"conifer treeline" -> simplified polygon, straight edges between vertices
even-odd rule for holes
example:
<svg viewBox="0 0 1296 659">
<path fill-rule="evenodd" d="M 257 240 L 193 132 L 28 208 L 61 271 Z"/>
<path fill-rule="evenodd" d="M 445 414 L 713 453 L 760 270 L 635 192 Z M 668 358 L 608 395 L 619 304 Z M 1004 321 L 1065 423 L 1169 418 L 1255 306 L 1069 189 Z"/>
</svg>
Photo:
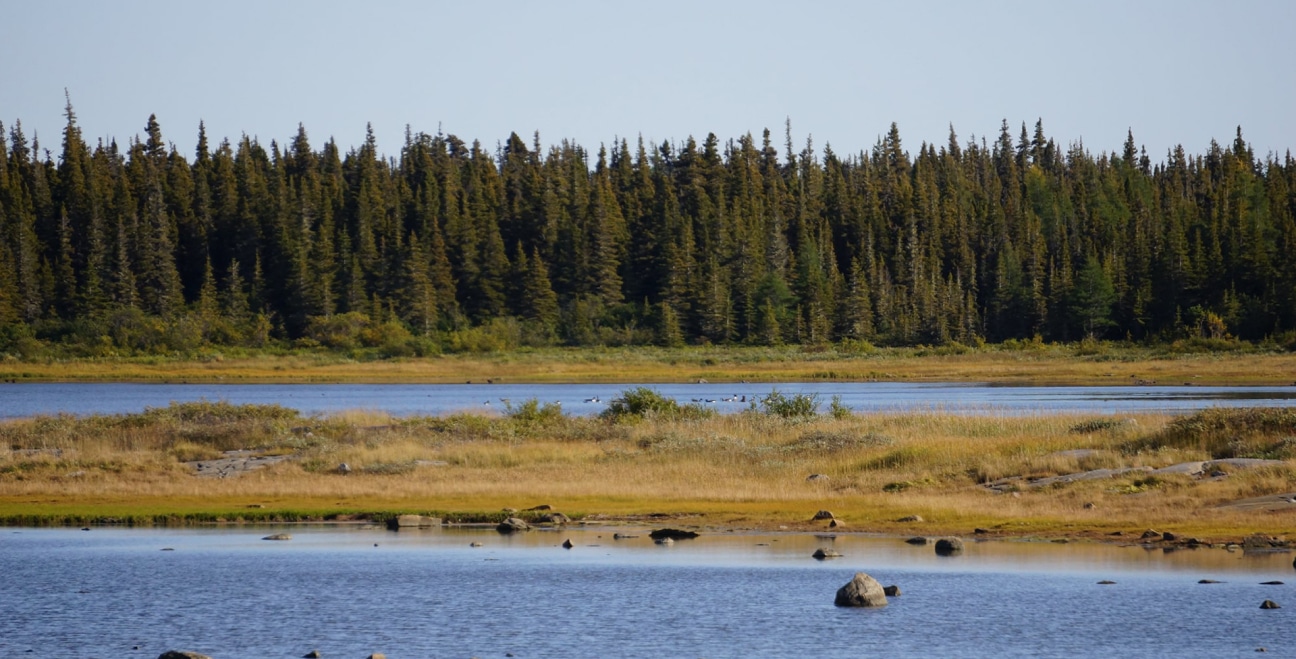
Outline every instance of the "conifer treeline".
<svg viewBox="0 0 1296 659">
<path fill-rule="evenodd" d="M 769 136 L 654 145 L 621 141 L 595 154 L 567 141 L 547 149 L 513 135 L 492 152 L 451 135 L 408 133 L 398 160 L 379 156 L 371 130 L 362 146 L 343 154 L 332 140 L 315 150 L 303 127 L 286 147 L 249 138 L 211 145 L 201 124 L 192 160 L 167 145 L 155 117 L 124 151 L 115 143 L 86 144 L 70 103 L 58 157 L 29 143 L 17 121 L 0 142 L 0 333 L 136 349 L 182 349 L 204 344 L 261 344 L 273 338 L 344 345 L 361 335 L 379 343 L 422 337 L 423 345 L 446 346 L 473 332 L 506 335 L 508 343 L 816 343 L 849 339 L 894 345 L 1030 338 L 1074 340 L 1087 336 L 1162 340 L 1190 336 L 1261 338 L 1296 329 L 1296 161 L 1257 158 L 1242 138 L 1191 157 L 1179 146 L 1155 166 L 1130 135 L 1121 153 L 1092 155 L 1079 143 L 1062 149 L 1037 125 L 1014 140 L 1006 120 L 997 140 L 961 143 L 951 128 L 948 144 L 905 152 L 896 125 L 869 151 L 848 155 L 793 144 L 790 129 L 781 153 Z"/>
</svg>

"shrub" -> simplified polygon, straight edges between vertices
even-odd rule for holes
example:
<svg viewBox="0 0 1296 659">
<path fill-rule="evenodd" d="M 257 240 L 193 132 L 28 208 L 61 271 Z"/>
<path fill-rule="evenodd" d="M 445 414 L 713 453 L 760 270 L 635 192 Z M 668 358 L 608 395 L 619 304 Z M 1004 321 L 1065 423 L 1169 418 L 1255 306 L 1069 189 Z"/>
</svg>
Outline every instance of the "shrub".
<svg viewBox="0 0 1296 659">
<path fill-rule="evenodd" d="M 816 416 L 818 408 L 818 394 L 795 394 L 787 397 L 776 389 L 768 395 L 761 397 L 757 403 L 761 412 L 767 415 L 780 417 L 786 419 L 803 419 Z"/>
<path fill-rule="evenodd" d="M 672 398 L 666 397 L 655 390 L 647 387 L 637 387 L 623 392 L 612 400 L 604 411 L 600 414 L 601 418 L 617 421 L 624 421 L 628 419 L 641 419 L 649 416 L 670 418 L 678 414 L 681 406 Z"/>
<path fill-rule="evenodd" d="M 843 403 L 840 395 L 834 395 L 830 404 L 830 410 L 831 416 L 835 419 L 842 420 L 850 418 L 853 414 L 852 410 Z"/>
</svg>

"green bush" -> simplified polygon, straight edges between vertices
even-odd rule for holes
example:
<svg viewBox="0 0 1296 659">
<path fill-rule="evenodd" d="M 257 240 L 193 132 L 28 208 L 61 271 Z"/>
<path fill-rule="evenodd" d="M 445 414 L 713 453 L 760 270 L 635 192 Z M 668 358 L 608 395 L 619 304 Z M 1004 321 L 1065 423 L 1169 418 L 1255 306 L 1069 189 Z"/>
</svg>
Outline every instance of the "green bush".
<svg viewBox="0 0 1296 659">
<path fill-rule="evenodd" d="M 640 387 L 624 391 L 610 402 L 608 406 L 599 416 L 603 419 L 619 423 L 632 423 L 647 418 L 666 420 L 699 420 L 709 418 L 715 415 L 715 411 L 698 404 L 679 405 L 673 398 L 667 397 L 648 387 Z"/>
<path fill-rule="evenodd" d="M 813 417 L 818 413 L 818 394 L 795 394 L 787 397 L 776 389 L 769 394 L 760 398 L 756 404 L 762 413 L 787 419 L 801 419 Z"/>
</svg>

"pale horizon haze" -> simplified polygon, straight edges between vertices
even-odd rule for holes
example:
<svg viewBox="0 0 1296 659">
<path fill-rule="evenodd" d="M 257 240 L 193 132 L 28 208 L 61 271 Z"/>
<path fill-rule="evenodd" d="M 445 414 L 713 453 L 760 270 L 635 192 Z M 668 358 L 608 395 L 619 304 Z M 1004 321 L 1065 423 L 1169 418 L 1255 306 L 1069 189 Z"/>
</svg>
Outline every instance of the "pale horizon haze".
<svg viewBox="0 0 1296 659">
<path fill-rule="evenodd" d="M 492 150 L 515 131 L 529 144 L 536 130 L 546 147 L 567 138 L 593 152 L 621 138 L 659 143 L 715 134 L 723 141 L 768 129 L 781 152 L 787 119 L 798 150 L 811 135 L 817 153 L 828 143 L 839 155 L 868 150 L 895 121 L 909 152 L 925 141 L 945 145 L 952 123 L 962 145 L 974 136 L 994 141 L 1005 118 L 1014 136 L 1040 118 L 1048 135 L 1064 147 L 1081 140 L 1091 153 L 1120 151 L 1128 130 L 1156 163 L 1178 143 L 1191 154 L 1205 153 L 1212 138 L 1227 146 L 1239 125 L 1259 158 L 1296 148 L 1296 2 L 1273 0 L 1236 1 L 954 2 L 592 2 L 220 2 L 3 2 L 0 30 L 0 117 L 7 133 L 19 119 L 27 137 L 59 156 L 66 88 L 87 142 L 114 139 L 124 148 L 156 113 L 166 139 L 192 159 L 200 119 L 213 145 L 245 134 L 286 145 L 303 123 L 316 150 L 333 137 L 344 152 L 360 145 L 371 122 L 381 153 L 398 157 L 406 130 L 449 133 Z"/>
</svg>

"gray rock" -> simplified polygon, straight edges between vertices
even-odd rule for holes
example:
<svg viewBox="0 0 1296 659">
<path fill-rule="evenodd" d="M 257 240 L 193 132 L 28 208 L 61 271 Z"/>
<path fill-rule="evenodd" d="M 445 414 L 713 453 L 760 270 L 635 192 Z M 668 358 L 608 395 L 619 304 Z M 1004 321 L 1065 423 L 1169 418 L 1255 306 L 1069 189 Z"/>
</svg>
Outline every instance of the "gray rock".
<svg viewBox="0 0 1296 659">
<path fill-rule="evenodd" d="M 1162 537 L 1161 533 L 1151 529 L 1147 529 L 1149 530 L 1144 531 L 1140 537 L 1145 540 L 1153 540 L 1158 539 Z"/>
<path fill-rule="evenodd" d="M 565 539 L 563 543 L 562 542 L 562 547 L 565 549 L 570 549 L 574 547 L 574 546 L 570 539 Z"/>
<path fill-rule="evenodd" d="M 321 653 L 317 650 L 313 650 L 304 655 L 303 654 L 303 659 L 319 659 L 322 657 Z"/>
<path fill-rule="evenodd" d="M 262 540 L 273 541 L 288 541 L 292 539 L 292 535 L 284 533 L 280 533 L 267 536 L 262 538 Z"/>
<path fill-rule="evenodd" d="M 811 521 L 830 520 L 835 519 L 834 515 L 831 511 L 825 510 L 820 510 L 813 516 Z"/>
<path fill-rule="evenodd" d="M 1097 584 L 1102 585 L 1114 585 L 1117 583 L 1116 582 L 1109 580 L 1102 580 L 1098 582 L 1097 583 Z"/>
<path fill-rule="evenodd" d="M 615 540 L 619 540 L 634 539 L 639 537 L 638 535 L 628 534 L 614 533 L 613 538 Z"/>
<path fill-rule="evenodd" d="M 539 516 L 534 519 L 535 523 L 556 524 L 560 525 L 570 523 L 571 519 L 566 515 L 560 512 L 552 512 Z"/>
<path fill-rule="evenodd" d="M 190 651 L 184 651 L 170 650 L 159 655 L 158 659 L 211 659 L 211 657 L 207 655 Z"/>
<path fill-rule="evenodd" d="M 831 479 L 829 476 L 824 474 L 816 474 L 818 473 L 809 475 L 806 479 L 807 482 L 825 482 Z"/>
<path fill-rule="evenodd" d="M 1271 600 L 1266 599 L 1262 603 L 1259 608 L 1264 609 L 1278 609 L 1282 607 L 1279 604 Z"/>
<path fill-rule="evenodd" d="M 1284 585 L 1284 581 L 1275 580 L 1263 582 L 1259 585 Z"/>
<path fill-rule="evenodd" d="M 510 517 L 497 525 L 496 529 L 499 533 L 506 534 L 523 531 L 528 531 L 532 528 L 524 520 L 514 517 Z"/>
<path fill-rule="evenodd" d="M 344 462 L 339 464 L 337 468 L 337 472 L 342 475 L 347 475 L 351 473 L 352 469 L 349 464 Z"/>
<path fill-rule="evenodd" d="M 812 555 L 813 558 L 820 560 L 841 557 L 844 556 L 839 552 L 835 550 L 826 548 L 818 548 Z"/>
<path fill-rule="evenodd" d="M 951 556 L 962 552 L 964 548 L 962 540 L 958 538 L 940 538 L 935 544 L 935 551 L 937 555 L 944 556 Z"/>
<path fill-rule="evenodd" d="M 912 537 L 905 540 L 906 544 L 917 545 L 926 545 L 930 543 L 930 541 L 927 537 L 915 536 L 917 537 Z M 1296 568 L 1296 563 L 1294 563 L 1294 568 Z"/>
<path fill-rule="evenodd" d="M 835 528 L 844 527 L 845 523 L 840 520 L 836 519 L 832 519 L 829 523 L 829 528 Z"/>
<path fill-rule="evenodd" d="M 1206 579 L 1202 579 L 1197 582 L 1199 584 L 1218 584 L 1222 582 L 1216 580 Z"/>
<path fill-rule="evenodd" d="M 866 573 L 860 572 L 855 574 L 853 579 L 837 591 L 834 604 L 841 607 L 879 607 L 886 606 L 888 602 L 884 589 L 880 583 Z"/>
<path fill-rule="evenodd" d="M 900 523 L 914 523 L 923 522 L 924 520 L 921 516 L 917 515 L 910 515 L 895 520 Z"/>
<path fill-rule="evenodd" d="M 890 585 L 884 587 L 884 594 L 888 597 L 894 597 L 902 595 L 900 588 L 896 585 Z"/>
</svg>

